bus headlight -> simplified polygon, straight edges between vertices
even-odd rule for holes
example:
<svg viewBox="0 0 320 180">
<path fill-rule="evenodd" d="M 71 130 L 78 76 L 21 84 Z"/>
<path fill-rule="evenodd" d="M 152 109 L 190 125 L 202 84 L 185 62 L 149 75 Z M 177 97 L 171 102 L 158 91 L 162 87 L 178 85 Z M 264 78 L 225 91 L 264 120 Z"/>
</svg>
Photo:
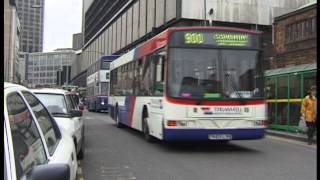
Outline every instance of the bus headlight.
<svg viewBox="0 0 320 180">
<path fill-rule="evenodd" d="M 174 127 L 193 127 L 195 126 L 195 122 L 192 120 L 168 120 L 167 122 L 167 126 Z"/>
</svg>

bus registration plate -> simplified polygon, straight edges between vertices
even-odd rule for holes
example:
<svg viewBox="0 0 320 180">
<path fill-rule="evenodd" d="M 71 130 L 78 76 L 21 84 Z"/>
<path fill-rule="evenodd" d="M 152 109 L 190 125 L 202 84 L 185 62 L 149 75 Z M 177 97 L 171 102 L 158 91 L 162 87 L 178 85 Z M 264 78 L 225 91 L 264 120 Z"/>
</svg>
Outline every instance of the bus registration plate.
<svg viewBox="0 0 320 180">
<path fill-rule="evenodd" d="M 230 134 L 209 134 L 208 137 L 210 140 L 231 140 L 232 139 L 232 135 Z"/>
</svg>

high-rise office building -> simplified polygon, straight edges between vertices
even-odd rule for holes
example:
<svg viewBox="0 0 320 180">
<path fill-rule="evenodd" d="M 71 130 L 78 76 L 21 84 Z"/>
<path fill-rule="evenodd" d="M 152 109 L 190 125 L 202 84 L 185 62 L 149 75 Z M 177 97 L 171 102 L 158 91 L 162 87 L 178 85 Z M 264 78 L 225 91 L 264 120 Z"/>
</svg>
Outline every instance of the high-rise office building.
<svg viewBox="0 0 320 180">
<path fill-rule="evenodd" d="M 20 47 L 20 51 L 25 52 L 42 52 L 43 48 L 43 39 L 44 17 L 44 0 L 15 0 L 16 2 L 18 14 L 19 18 L 21 22 L 21 32 Z"/>
<path fill-rule="evenodd" d="M 20 34 L 21 28 L 20 23 L 16 9 L 16 5 L 14 1 L 12 0 L 5 0 L 4 3 L 4 54 L 3 59 L 4 69 L 4 81 L 19 83 L 18 65 L 19 43 Z"/>
</svg>

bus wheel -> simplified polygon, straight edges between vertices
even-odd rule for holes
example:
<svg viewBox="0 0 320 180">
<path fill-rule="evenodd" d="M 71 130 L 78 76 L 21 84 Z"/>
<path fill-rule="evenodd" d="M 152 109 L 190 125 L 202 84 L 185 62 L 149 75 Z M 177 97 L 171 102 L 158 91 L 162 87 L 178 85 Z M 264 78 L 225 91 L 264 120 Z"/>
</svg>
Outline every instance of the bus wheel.
<svg viewBox="0 0 320 180">
<path fill-rule="evenodd" d="M 155 138 L 154 137 L 150 135 L 149 131 L 148 122 L 147 124 L 147 119 L 145 116 L 143 119 L 143 128 L 144 138 L 146 141 L 152 143 L 150 142 L 155 142 Z"/>
<path fill-rule="evenodd" d="M 123 123 L 122 125 L 119 118 L 117 107 L 115 111 L 117 111 L 115 113 L 116 127 L 118 128 L 122 128 L 123 127 Z"/>
</svg>

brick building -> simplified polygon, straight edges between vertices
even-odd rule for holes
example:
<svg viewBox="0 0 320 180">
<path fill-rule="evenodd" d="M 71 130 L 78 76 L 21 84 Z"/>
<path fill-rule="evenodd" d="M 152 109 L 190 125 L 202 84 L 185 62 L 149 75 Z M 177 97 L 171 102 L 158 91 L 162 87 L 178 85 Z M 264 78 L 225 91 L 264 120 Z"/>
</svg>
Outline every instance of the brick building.
<svg viewBox="0 0 320 180">
<path fill-rule="evenodd" d="M 268 112 L 269 128 L 296 132 L 297 131 L 301 130 L 298 126 L 300 118 L 300 113 L 301 103 L 311 85 L 316 85 L 317 64 L 316 60 L 317 56 L 316 49 L 317 46 L 316 41 L 317 40 L 316 33 L 317 32 L 316 25 L 316 7 L 317 3 L 314 1 L 290 13 L 274 18 L 273 30 L 274 38 L 274 49 L 275 57 L 270 62 L 270 69 L 265 72 L 266 95 L 268 104 Z"/>
<path fill-rule="evenodd" d="M 316 36 L 317 28 L 316 30 L 317 22 L 316 24 L 317 10 L 316 11 L 317 2 L 306 5 L 292 12 L 275 18 L 274 21 L 274 39 L 275 57 L 273 62 L 271 62 L 271 69 L 282 68 L 287 66 L 316 63 Z"/>
</svg>

